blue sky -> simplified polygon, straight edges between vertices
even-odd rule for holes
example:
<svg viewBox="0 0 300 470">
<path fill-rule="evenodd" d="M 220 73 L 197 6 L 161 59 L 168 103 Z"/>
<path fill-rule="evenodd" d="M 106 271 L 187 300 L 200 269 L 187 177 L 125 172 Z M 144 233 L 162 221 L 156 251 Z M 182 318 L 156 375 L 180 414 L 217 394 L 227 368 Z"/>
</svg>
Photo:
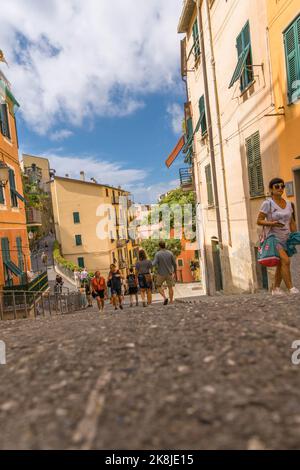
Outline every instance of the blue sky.
<svg viewBox="0 0 300 470">
<path fill-rule="evenodd" d="M 13 90 L 21 105 L 18 115 L 20 152 L 47 156 L 59 175 L 77 177 L 82 169 L 87 172 L 87 178 L 94 177 L 100 182 L 115 185 L 119 184 L 133 192 L 136 202 L 154 202 L 158 195 L 178 185 L 178 171 L 183 162 L 179 160 L 170 171 L 165 167 L 164 162 L 180 136 L 183 113 L 184 89 L 179 73 L 180 61 L 180 38 L 176 31 L 182 0 L 148 0 L 144 3 L 137 0 L 117 0 L 110 2 L 103 0 L 44 0 L 42 11 L 38 0 L 27 0 L 26 5 L 20 0 L 10 0 L 5 21 L 1 18 L 0 47 L 5 52 L 10 68 L 1 67 L 13 85 Z"/>
</svg>

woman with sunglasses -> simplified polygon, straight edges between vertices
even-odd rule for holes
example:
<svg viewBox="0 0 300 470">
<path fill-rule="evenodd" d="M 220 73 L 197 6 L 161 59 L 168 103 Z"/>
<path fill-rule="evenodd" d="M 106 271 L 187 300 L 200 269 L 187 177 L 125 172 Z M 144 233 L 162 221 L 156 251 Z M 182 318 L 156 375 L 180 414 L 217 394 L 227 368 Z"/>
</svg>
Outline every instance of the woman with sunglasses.
<svg viewBox="0 0 300 470">
<path fill-rule="evenodd" d="M 275 283 L 272 295 L 283 295 L 283 291 L 280 288 L 283 279 L 290 294 L 299 294 L 299 290 L 293 286 L 291 271 L 291 260 L 287 253 L 287 241 L 290 233 L 297 231 L 294 209 L 293 205 L 285 200 L 283 196 L 285 188 L 285 182 L 280 178 L 276 178 L 270 181 L 269 187 L 271 195 L 271 199 L 266 200 L 262 205 L 258 218 L 257 224 L 267 228 L 267 235 L 275 235 L 279 243 L 277 247 L 281 262 L 276 268 Z"/>
</svg>

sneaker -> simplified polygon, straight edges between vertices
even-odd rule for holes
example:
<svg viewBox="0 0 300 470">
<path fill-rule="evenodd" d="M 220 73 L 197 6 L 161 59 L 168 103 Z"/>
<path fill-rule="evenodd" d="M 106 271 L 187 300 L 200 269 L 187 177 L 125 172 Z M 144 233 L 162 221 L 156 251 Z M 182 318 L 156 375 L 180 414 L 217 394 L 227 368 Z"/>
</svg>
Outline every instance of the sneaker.
<svg viewBox="0 0 300 470">
<path fill-rule="evenodd" d="M 123 305 L 120 305 L 120 309 L 123 310 Z"/>
<path fill-rule="evenodd" d="M 164 306 L 168 305 L 169 301 L 168 299 L 165 299 L 164 304 Z"/>
<path fill-rule="evenodd" d="M 284 294 L 284 292 L 279 288 L 275 288 L 274 290 L 273 288 L 272 295 L 275 296 L 283 296 Z"/>
<path fill-rule="evenodd" d="M 290 289 L 289 293 L 290 291 L 290 294 L 294 295 L 299 294 L 300 294 L 299 288 L 298 290 L 296 287 L 292 287 L 294 288 Z"/>
</svg>

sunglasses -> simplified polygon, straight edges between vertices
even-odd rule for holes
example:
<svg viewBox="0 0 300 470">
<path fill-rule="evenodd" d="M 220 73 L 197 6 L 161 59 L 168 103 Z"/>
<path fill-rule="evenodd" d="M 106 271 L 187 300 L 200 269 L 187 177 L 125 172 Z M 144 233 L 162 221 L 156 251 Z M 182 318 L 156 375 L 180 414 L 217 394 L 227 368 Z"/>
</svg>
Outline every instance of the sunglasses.
<svg viewBox="0 0 300 470">
<path fill-rule="evenodd" d="M 286 185 L 285 187 L 285 184 L 281 183 L 282 184 L 276 184 L 273 186 L 276 190 L 285 189 Z"/>
</svg>

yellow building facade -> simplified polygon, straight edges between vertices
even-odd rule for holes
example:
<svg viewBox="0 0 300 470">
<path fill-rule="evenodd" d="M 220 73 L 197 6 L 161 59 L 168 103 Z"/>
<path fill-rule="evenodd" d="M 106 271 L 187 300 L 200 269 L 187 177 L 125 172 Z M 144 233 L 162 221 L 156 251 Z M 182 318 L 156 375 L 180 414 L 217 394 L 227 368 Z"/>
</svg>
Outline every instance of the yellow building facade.
<svg viewBox="0 0 300 470">
<path fill-rule="evenodd" d="M 110 266 L 113 262 L 126 274 L 127 270 L 136 263 L 138 251 L 134 241 L 129 240 L 127 226 L 127 212 L 120 204 L 120 198 L 126 202 L 126 208 L 130 205 L 129 193 L 119 188 L 69 178 L 55 177 L 51 183 L 51 190 L 56 237 L 61 247 L 63 257 L 81 268 L 85 267 L 90 271 L 100 270 L 104 276 L 108 275 Z"/>
<path fill-rule="evenodd" d="M 275 109 L 278 114 L 276 130 L 279 148 L 279 175 L 287 182 L 287 195 L 290 201 L 296 203 L 298 219 L 300 221 L 300 141 L 299 137 L 300 123 L 300 9 L 300 0 L 267 0 L 268 14 L 268 32 L 272 66 L 272 77 Z"/>
</svg>

